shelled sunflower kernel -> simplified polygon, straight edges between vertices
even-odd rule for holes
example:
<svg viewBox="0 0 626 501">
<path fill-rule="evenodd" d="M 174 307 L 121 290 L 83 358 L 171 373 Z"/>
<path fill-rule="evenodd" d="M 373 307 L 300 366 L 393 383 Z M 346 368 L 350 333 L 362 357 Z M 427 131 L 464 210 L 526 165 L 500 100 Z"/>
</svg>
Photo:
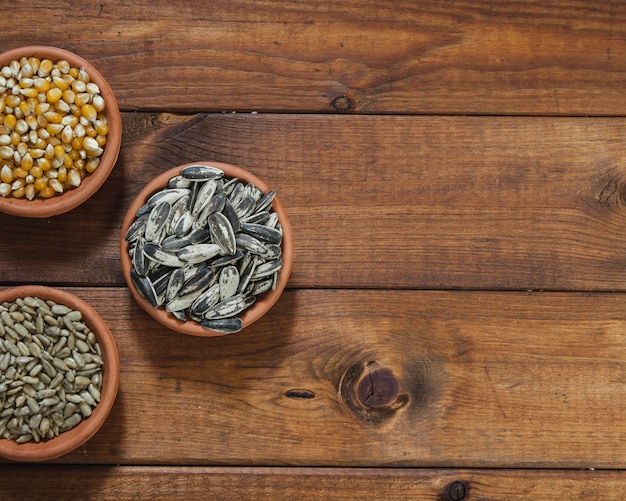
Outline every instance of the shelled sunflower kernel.
<svg viewBox="0 0 626 501">
<path fill-rule="evenodd" d="M 109 130 L 105 111 L 106 105 L 98 85 L 93 82 L 85 69 L 71 66 L 68 61 L 21 57 L 0 68 L 0 196 L 33 199 L 38 196 L 45 199 L 79 186 L 85 177 L 96 170 L 105 147 Z"/>
</svg>

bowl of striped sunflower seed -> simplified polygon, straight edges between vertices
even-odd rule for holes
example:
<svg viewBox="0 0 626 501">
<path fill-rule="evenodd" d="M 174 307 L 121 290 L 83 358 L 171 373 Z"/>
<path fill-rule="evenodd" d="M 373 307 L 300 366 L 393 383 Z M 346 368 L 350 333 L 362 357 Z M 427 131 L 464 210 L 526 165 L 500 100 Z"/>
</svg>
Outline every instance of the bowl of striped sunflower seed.
<svg viewBox="0 0 626 501">
<path fill-rule="evenodd" d="M 289 219 L 275 192 L 263 181 L 245 169 L 223 162 L 195 162 L 170 169 L 149 182 L 132 203 L 123 222 L 121 237 L 121 260 L 124 276 L 132 294 L 141 307 L 156 320 L 172 330 L 191 335 L 208 337 L 237 333 L 265 315 L 279 299 L 290 276 L 293 257 L 293 236 Z"/>
<path fill-rule="evenodd" d="M 89 199 L 107 179 L 117 161 L 121 144 L 121 117 L 116 99 L 110 86 L 94 66 L 80 56 L 61 48 L 46 46 L 27 46 L 0 53 L 0 212 L 23 217 L 46 218 L 70 211 Z"/>
<path fill-rule="evenodd" d="M 117 348 L 110 330 L 94 309 L 83 300 L 64 290 L 45 286 L 27 285 L 0 290 L 0 457 L 12 460 L 33 462 L 50 460 L 66 454 L 85 444 L 100 428 L 108 417 L 117 395 L 119 379 L 119 364 Z"/>
</svg>

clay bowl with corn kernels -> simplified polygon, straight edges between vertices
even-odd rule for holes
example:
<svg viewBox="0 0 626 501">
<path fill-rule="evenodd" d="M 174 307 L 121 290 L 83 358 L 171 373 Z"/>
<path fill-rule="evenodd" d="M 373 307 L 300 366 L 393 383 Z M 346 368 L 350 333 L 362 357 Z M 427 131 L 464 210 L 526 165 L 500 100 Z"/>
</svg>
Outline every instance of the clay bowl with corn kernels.
<svg viewBox="0 0 626 501">
<path fill-rule="evenodd" d="M 97 69 L 82 57 L 64 49 L 46 46 L 28 46 L 11 50 L 0 54 L 0 212 L 21 217 L 44 218 L 65 213 L 77 207 L 91 197 L 105 182 L 117 161 L 121 144 L 121 117 L 116 99 L 110 86 Z"/>
</svg>

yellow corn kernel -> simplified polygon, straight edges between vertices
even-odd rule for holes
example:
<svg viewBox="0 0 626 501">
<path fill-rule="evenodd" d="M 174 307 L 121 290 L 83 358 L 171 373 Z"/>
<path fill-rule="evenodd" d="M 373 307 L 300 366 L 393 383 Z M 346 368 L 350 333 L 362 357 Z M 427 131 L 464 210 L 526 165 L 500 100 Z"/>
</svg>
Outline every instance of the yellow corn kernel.
<svg viewBox="0 0 626 501">
<path fill-rule="evenodd" d="M 21 118 L 16 121 L 15 129 L 18 133 L 23 134 L 24 134 L 29 130 L 29 126 L 23 118 Z"/>
<path fill-rule="evenodd" d="M 58 88 L 53 87 L 46 92 L 46 97 L 47 101 L 54 104 L 60 100 L 62 96 L 62 90 Z"/>
<path fill-rule="evenodd" d="M 97 136 L 97 132 L 95 128 L 93 126 L 89 125 L 86 127 L 85 128 L 85 134 L 90 137 L 95 137 Z"/>
<path fill-rule="evenodd" d="M 76 187 L 80 186 L 82 179 L 79 173 L 76 169 L 69 169 L 67 178 L 68 182 L 72 187 Z"/>
<path fill-rule="evenodd" d="M 90 94 L 91 94 L 95 96 L 100 94 L 100 90 L 98 86 L 95 82 L 88 82 L 86 86 L 86 91 Z"/>
<path fill-rule="evenodd" d="M 51 88 L 51 84 L 50 81 L 44 78 L 39 77 L 34 79 L 33 83 L 33 87 L 40 93 L 45 93 Z"/>
<path fill-rule="evenodd" d="M 60 124 L 63 117 L 59 112 L 55 111 L 46 111 L 43 115 L 46 120 L 50 123 L 55 124 Z"/>
<path fill-rule="evenodd" d="M 76 93 L 85 93 L 86 91 L 86 82 L 83 81 L 79 79 L 72 82 L 72 90 Z"/>
<path fill-rule="evenodd" d="M 0 181 L 4 183 L 12 183 L 14 179 L 14 176 L 13 171 L 9 165 L 4 164 L 0 170 Z"/>
<path fill-rule="evenodd" d="M 29 148 L 28 144 L 25 142 L 21 142 L 17 145 L 16 149 L 20 156 L 20 157 L 24 155 L 28 152 Z"/>
<path fill-rule="evenodd" d="M 0 146 L 0 158 L 7 160 L 13 159 L 14 155 L 14 148 L 10 146 L 6 145 L 8 146 Z"/>
<path fill-rule="evenodd" d="M 71 77 L 75 79 L 78 78 L 79 74 L 79 68 L 72 66 L 70 69 L 69 74 Z"/>
<path fill-rule="evenodd" d="M 61 166 L 57 171 L 57 178 L 59 182 L 64 183 L 67 179 L 67 169 L 65 166 Z"/>
<path fill-rule="evenodd" d="M 4 113 L 4 112 L 6 109 L 6 100 L 5 96 L 0 96 L 0 113 Z"/>
<path fill-rule="evenodd" d="M 28 170 L 25 169 L 21 167 L 18 167 L 14 169 L 13 173 L 16 178 L 26 178 L 28 174 Z M 28 155 L 24 155 L 24 158 L 21 160 L 28 157 Z"/>
<path fill-rule="evenodd" d="M 97 168 L 99 164 L 100 160 L 100 158 L 92 158 L 85 163 L 85 171 L 88 173 L 93 173 Z"/>
<path fill-rule="evenodd" d="M 36 57 L 33 56 L 28 58 L 28 62 L 33 70 L 33 74 L 36 74 L 40 66 L 40 59 Z"/>
<path fill-rule="evenodd" d="M 79 138 L 83 138 L 86 134 L 86 131 L 84 126 L 80 123 L 78 123 L 74 128 L 74 132 L 75 136 Z"/>
<path fill-rule="evenodd" d="M 30 154 L 32 157 L 33 158 L 40 158 L 44 156 L 45 149 L 35 148 L 31 148 L 30 150 Z"/>
<path fill-rule="evenodd" d="M 36 116 L 32 114 L 26 116 L 25 120 L 27 124 L 32 131 L 36 131 L 39 127 L 39 123 Z"/>
<path fill-rule="evenodd" d="M 97 111 L 101 112 L 105 110 L 106 106 L 104 99 L 101 95 L 97 94 L 96 96 L 95 94 L 92 100 L 92 104 Z"/>
<path fill-rule="evenodd" d="M 88 93 L 84 92 L 80 93 L 77 92 L 75 95 L 74 105 L 75 104 L 79 107 L 81 107 L 90 102 L 91 98 L 91 97 Z"/>
<path fill-rule="evenodd" d="M 61 122 L 64 126 L 68 126 L 68 125 L 73 128 L 79 123 L 79 119 L 77 116 L 71 115 L 67 115 L 62 118 Z"/>
<path fill-rule="evenodd" d="M 58 61 L 57 62 L 57 67 L 60 71 L 60 72 L 65 74 L 69 72 L 70 68 L 70 63 L 66 60 L 62 59 Z"/>
<path fill-rule="evenodd" d="M 38 71 L 37 72 L 38 76 L 43 77 L 49 75 L 52 70 L 54 66 L 54 65 L 52 61 L 48 59 L 43 59 L 45 60 L 41 60 Z"/>
<path fill-rule="evenodd" d="M 34 111 L 31 107 L 29 103 L 26 101 L 21 101 L 18 105 L 18 107 L 21 112 L 24 116 L 26 116 L 30 114 Z"/>
<path fill-rule="evenodd" d="M 50 135 L 48 131 L 43 127 L 42 127 L 37 130 L 37 135 L 42 139 L 47 142 L 48 145 L 51 146 L 50 141 L 51 136 Z"/>
<path fill-rule="evenodd" d="M 107 140 L 106 136 L 101 135 L 97 135 L 95 139 L 100 147 L 104 147 L 106 144 Z"/>
<path fill-rule="evenodd" d="M 21 177 L 26 177 L 33 166 L 33 157 L 27 152 L 21 159 L 20 167 L 16 168 L 14 172 L 16 176 Z M 23 175 L 19 175 L 23 173 Z"/>
<path fill-rule="evenodd" d="M 21 138 L 20 134 L 16 131 L 15 130 L 10 133 L 11 143 L 12 145 L 16 146 L 20 143 L 21 139 Z"/>
<path fill-rule="evenodd" d="M 84 149 L 90 152 L 96 151 L 99 147 L 99 144 L 93 137 L 87 136 L 83 139 L 83 145 Z"/>
<path fill-rule="evenodd" d="M 98 135 L 106 136 L 109 132 L 109 128 L 107 124 L 101 120 L 96 120 L 94 124 L 94 128 Z"/>
<path fill-rule="evenodd" d="M 55 192 L 59 193 L 63 193 L 64 189 L 61 183 L 58 179 L 50 179 L 48 184 Z"/>
<path fill-rule="evenodd" d="M 54 135 L 58 134 L 62 132 L 64 128 L 64 125 L 60 124 L 56 124 L 50 123 L 46 126 L 46 130 L 49 134 Z"/>
<path fill-rule="evenodd" d="M 61 134 L 61 138 L 62 142 L 66 144 L 70 144 L 73 138 L 73 132 L 72 128 L 68 125 L 66 125 L 63 129 L 62 133 Z"/>
<path fill-rule="evenodd" d="M 43 115 L 36 114 L 37 123 L 38 123 L 39 130 L 45 130 L 45 128 L 48 124 L 48 122 L 44 117 Z M 49 134 L 46 134 L 45 138 L 49 137 Z M 45 136 L 41 136 L 39 137 L 43 137 Z"/>
<path fill-rule="evenodd" d="M 34 110 L 36 114 L 40 115 L 44 115 L 45 113 L 50 111 L 50 107 L 51 107 L 50 103 L 44 102 L 42 103 L 37 103 L 35 106 Z"/>
<path fill-rule="evenodd" d="M 26 183 L 25 178 L 17 178 L 16 181 L 15 179 L 11 185 L 11 186 L 14 191 L 24 187 Z"/>
<path fill-rule="evenodd" d="M 90 77 L 86 70 L 85 70 L 82 68 L 81 68 L 78 73 L 77 79 L 85 84 L 90 82 Z"/>
<path fill-rule="evenodd" d="M 69 168 L 73 167 L 74 161 L 74 160 L 70 154 L 66 154 L 63 159 L 63 165 L 67 168 Z"/>
<path fill-rule="evenodd" d="M 53 77 L 52 82 L 53 85 L 63 91 L 67 89 L 70 85 L 68 81 L 61 77 Z"/>
<path fill-rule="evenodd" d="M 54 102 L 55 108 L 56 110 L 66 115 L 71 111 L 70 105 L 63 100 L 61 98 L 60 100 L 55 103 Z"/>
<path fill-rule="evenodd" d="M 62 98 L 64 102 L 66 102 L 69 106 L 69 104 L 73 104 L 75 99 L 75 93 L 71 89 L 67 89 L 63 91 Z"/>
<path fill-rule="evenodd" d="M 25 76 L 18 81 L 18 86 L 23 89 L 26 88 L 32 87 L 34 82 L 33 83 L 33 79 L 26 76 Z"/>
<path fill-rule="evenodd" d="M 68 154 L 73 161 L 77 160 L 80 158 L 80 154 L 78 150 L 70 150 L 68 153 Z"/>
<path fill-rule="evenodd" d="M 45 150 L 44 157 L 49 160 L 52 160 L 55 156 L 55 148 L 52 144 L 48 143 L 45 148 Z"/>
<path fill-rule="evenodd" d="M 22 58 L 20 62 L 22 67 L 20 72 L 23 77 L 28 78 L 32 77 L 34 75 L 35 71 L 28 60 L 28 58 Z"/>
<path fill-rule="evenodd" d="M 58 144 L 54 146 L 54 154 L 55 158 L 62 159 L 65 155 L 66 153 L 64 147 L 60 144 Z"/>
<path fill-rule="evenodd" d="M 11 94 L 6 97 L 5 102 L 6 100 L 6 106 L 13 108 L 18 107 L 21 100 L 19 96 L 12 94 Z"/>
<path fill-rule="evenodd" d="M 35 180 L 34 185 L 36 189 L 36 190 L 40 191 L 47 187 L 48 181 L 47 177 L 41 176 Z"/>
<path fill-rule="evenodd" d="M 35 165 L 29 170 L 29 174 L 35 178 L 35 179 L 39 178 L 43 176 L 43 170 L 39 165 Z"/>
<path fill-rule="evenodd" d="M 72 148 L 76 150 L 80 150 L 83 146 L 83 137 L 76 137 L 72 140 L 71 144 Z"/>
<path fill-rule="evenodd" d="M 25 97 L 30 98 L 35 98 L 38 96 L 39 92 L 33 87 L 27 87 L 29 88 L 24 88 L 20 90 L 20 94 Z"/>
<path fill-rule="evenodd" d="M 48 171 L 52 168 L 52 164 L 50 160 L 44 157 L 42 158 L 37 159 L 37 166 L 41 168 L 44 172 Z"/>
<path fill-rule="evenodd" d="M 46 186 L 39 191 L 39 195 L 40 197 L 46 199 L 51 198 L 56 194 L 55 190 L 46 184 Z"/>
<path fill-rule="evenodd" d="M 83 170 L 85 167 L 85 160 L 84 160 L 81 158 L 74 160 L 74 166 L 79 172 Z"/>
<path fill-rule="evenodd" d="M 12 196 L 15 198 L 20 198 L 24 197 L 25 193 L 25 188 L 23 187 L 19 187 L 21 188 L 15 189 L 12 192 Z"/>
<path fill-rule="evenodd" d="M 33 200 L 35 196 L 35 188 L 33 184 L 28 184 L 24 187 L 25 192 L 24 196 L 29 200 Z"/>
</svg>

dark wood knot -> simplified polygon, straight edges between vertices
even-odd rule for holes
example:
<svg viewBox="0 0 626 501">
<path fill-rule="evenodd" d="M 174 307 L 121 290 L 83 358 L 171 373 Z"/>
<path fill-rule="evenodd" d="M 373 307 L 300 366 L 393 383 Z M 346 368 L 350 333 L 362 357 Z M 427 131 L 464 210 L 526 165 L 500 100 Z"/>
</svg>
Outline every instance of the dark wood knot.
<svg viewBox="0 0 626 501">
<path fill-rule="evenodd" d="M 374 425 L 379 425 L 391 417 L 409 402 L 409 395 L 402 391 L 402 385 L 391 369 L 380 365 L 374 361 L 352 365 L 344 375 L 341 384 L 341 395 L 347 407 L 357 418 Z"/>
<path fill-rule="evenodd" d="M 357 397 L 361 405 L 368 408 L 373 409 L 392 405 L 398 395 L 399 384 L 398 381 L 390 370 L 385 368 L 377 368 L 364 374 L 357 386 Z"/>
<path fill-rule="evenodd" d="M 468 491 L 468 488 L 465 482 L 461 481 L 455 481 L 447 486 L 445 495 L 442 497 L 447 501 L 462 501 L 466 499 Z"/>
<path fill-rule="evenodd" d="M 334 98 L 331 103 L 332 107 L 338 111 L 349 111 L 352 107 L 352 102 L 349 97 L 343 95 Z"/>
</svg>

